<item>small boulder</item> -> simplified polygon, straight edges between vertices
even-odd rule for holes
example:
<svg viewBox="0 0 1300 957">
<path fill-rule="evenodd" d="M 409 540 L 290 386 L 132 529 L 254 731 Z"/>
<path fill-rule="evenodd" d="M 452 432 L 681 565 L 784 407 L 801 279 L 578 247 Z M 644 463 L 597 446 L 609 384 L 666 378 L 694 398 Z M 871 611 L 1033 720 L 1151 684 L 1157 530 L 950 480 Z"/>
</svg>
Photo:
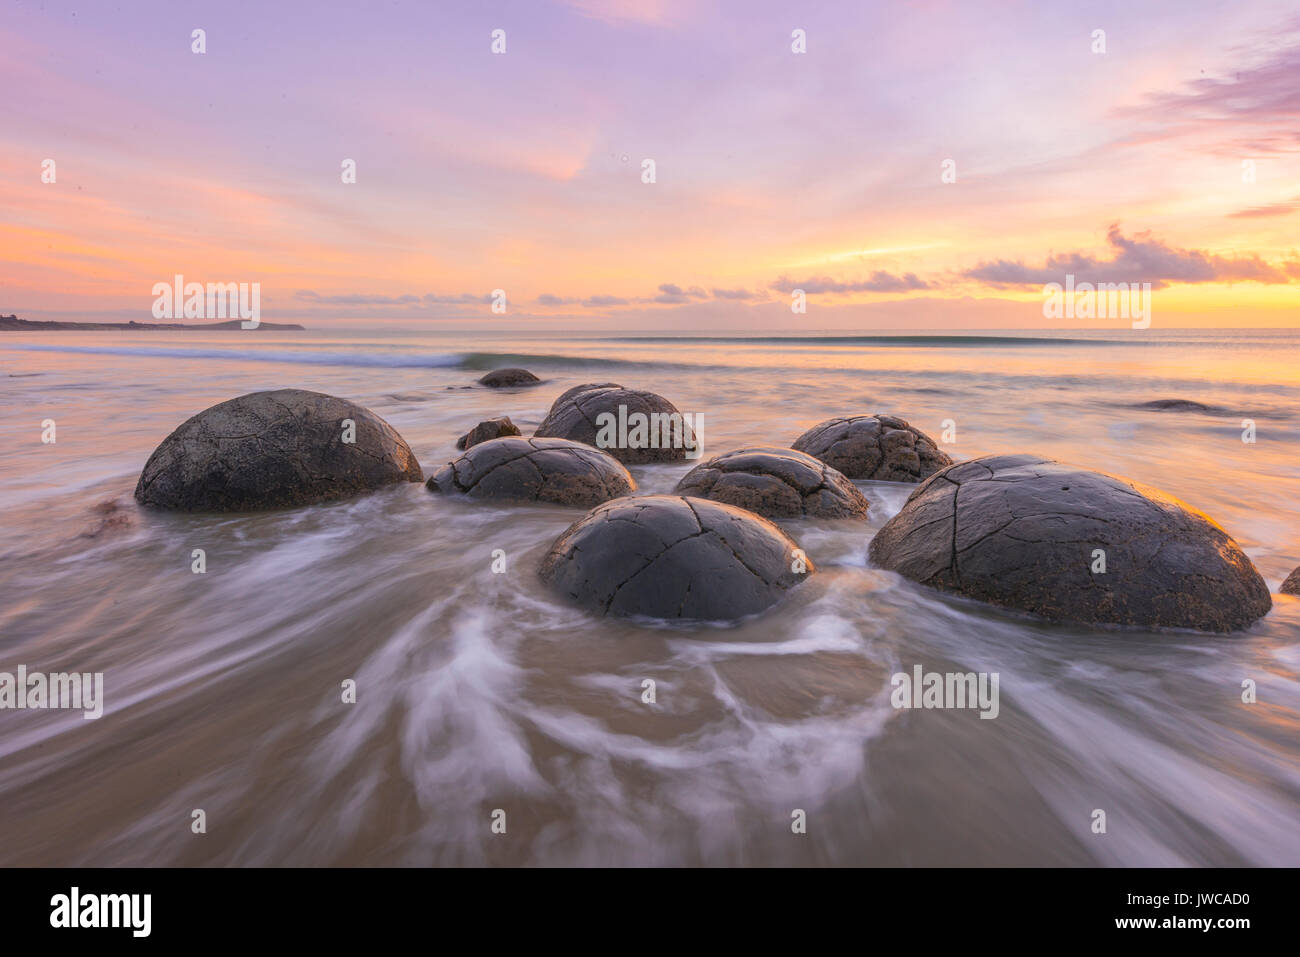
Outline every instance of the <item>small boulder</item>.
<svg viewBox="0 0 1300 957">
<path fill-rule="evenodd" d="M 695 433 L 674 405 L 665 398 L 652 392 L 629 389 L 610 383 L 577 386 L 562 393 L 534 434 L 539 437 L 558 437 L 600 448 L 626 464 L 642 464 L 685 461 L 687 451 L 698 447 Z"/>
<path fill-rule="evenodd" d="M 815 570 L 812 563 L 778 527 L 760 516 L 729 505 L 672 495 L 622 498 L 595 508 L 558 538 L 542 561 L 539 574 L 552 588 L 584 608 L 603 615 L 716 621 L 737 619 L 764 611 Z"/>
<path fill-rule="evenodd" d="M 426 484 L 430 491 L 448 494 L 458 493 L 477 498 L 491 498 L 590 507 L 630 493 L 636 489 L 635 482 L 625 468 L 611 457 L 592 447 L 564 440 L 514 437 L 487 440 L 472 446 L 461 456 L 438 471 Z"/>
<path fill-rule="evenodd" d="M 534 385 L 540 383 L 541 379 L 529 371 L 521 368 L 503 368 L 488 372 L 478 380 L 479 384 L 492 388 L 520 387 Z"/>
<path fill-rule="evenodd" d="M 680 480 L 674 490 L 675 494 L 704 498 L 747 509 L 769 518 L 815 517 L 866 519 L 869 505 L 862 493 L 842 474 L 819 460 L 791 449 L 759 447 L 726 452 L 696 467 Z"/>
<path fill-rule="evenodd" d="M 826 420 L 804 433 L 792 443 L 792 448 L 818 458 L 850 479 L 904 482 L 918 482 L 952 463 L 952 459 L 937 447 L 932 439 L 900 418 L 887 415 L 857 415 Z"/>
<path fill-rule="evenodd" d="M 471 430 L 458 439 L 456 445 L 457 449 L 464 450 L 472 446 L 491 439 L 521 435 L 519 428 L 507 417 L 499 417 L 481 422 Z"/>
<path fill-rule="evenodd" d="M 913 492 L 900 512 L 881 529 L 869 546 L 872 561 L 922 584 L 989 603 L 1030 612 L 1052 620 L 1225 632 L 1245 628 L 1272 607 L 1267 586 L 1236 542 L 1208 517 L 1158 490 L 1109 475 L 1027 455 L 999 455 L 964 462 L 938 472 Z"/>
<path fill-rule="evenodd" d="M 133 494 L 142 505 L 186 512 L 233 512 L 297 506 L 338 499 L 396 482 L 422 480 L 422 471 L 407 443 L 388 423 L 367 409 L 349 401 L 316 392 L 288 389 L 247 394 L 212 406 L 187 420 L 161 443 L 147 461 Z"/>
<path fill-rule="evenodd" d="M 1300 595 L 1300 567 L 1297 567 L 1286 579 L 1283 583 L 1280 589 L 1281 593 L 1293 595 Z"/>
</svg>

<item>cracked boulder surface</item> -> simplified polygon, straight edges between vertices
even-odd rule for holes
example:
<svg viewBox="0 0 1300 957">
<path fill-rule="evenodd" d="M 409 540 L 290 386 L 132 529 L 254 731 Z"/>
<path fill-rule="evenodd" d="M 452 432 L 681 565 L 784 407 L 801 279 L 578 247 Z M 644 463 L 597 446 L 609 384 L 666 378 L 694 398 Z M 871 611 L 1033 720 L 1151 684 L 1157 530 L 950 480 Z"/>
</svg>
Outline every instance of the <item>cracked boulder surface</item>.
<svg viewBox="0 0 1300 957">
<path fill-rule="evenodd" d="M 819 460 L 795 450 L 776 447 L 755 447 L 726 452 L 696 467 L 681 479 L 674 490 L 675 494 L 703 498 L 747 509 L 769 518 L 788 518 L 805 517 L 866 519 L 869 505 L 865 497 L 845 476 Z"/>
<path fill-rule="evenodd" d="M 1297 567 L 1285 580 L 1279 589 L 1281 593 L 1293 595 L 1300 595 L 1300 567 Z"/>
<path fill-rule="evenodd" d="M 636 489 L 635 482 L 625 468 L 609 455 L 589 446 L 560 439 L 505 437 L 478 443 L 437 472 L 426 484 L 430 491 L 448 494 L 465 494 L 471 497 L 543 502 L 564 505 L 590 507 L 630 493 Z"/>
<path fill-rule="evenodd" d="M 488 440 L 504 437 L 521 435 L 519 428 L 507 417 L 499 417 L 481 422 L 476 426 L 458 439 L 456 445 L 457 449 L 463 450 Z"/>
<path fill-rule="evenodd" d="M 602 412 L 613 415 L 617 426 L 620 406 L 625 406 L 628 418 L 639 412 L 646 416 L 681 415 L 676 407 L 665 398 L 652 392 L 630 389 L 611 383 L 578 385 L 568 390 L 556 399 L 547 415 L 534 434 L 539 437 L 557 437 L 596 446 L 599 429 L 597 421 Z M 685 461 L 687 448 L 695 446 L 695 437 L 689 426 L 683 421 L 681 441 L 674 447 L 612 447 L 601 449 L 626 464 L 644 464 Z M 628 432 L 632 433 L 632 423 L 628 424 Z"/>
<path fill-rule="evenodd" d="M 1272 603 L 1266 584 L 1236 542 L 1207 516 L 1163 492 L 1121 478 L 1029 455 L 998 455 L 957 464 L 935 474 L 912 493 L 901 511 L 882 528 L 870 544 L 871 561 L 920 583 L 952 593 L 1059 621 L 1226 632 L 1242 629 L 1268 612 Z M 1104 573 L 1095 550 L 1104 551 Z"/>
<path fill-rule="evenodd" d="M 540 383 L 541 379 L 526 369 L 512 367 L 492 370 L 476 381 L 489 388 L 500 388 L 530 386 Z"/>
<path fill-rule="evenodd" d="M 670 495 L 654 495 L 620 499 L 597 507 L 562 533 L 540 563 L 540 576 L 552 588 L 580 606 L 602 615 L 727 622 L 762 612 L 780 600 L 788 590 L 812 574 L 815 568 L 789 537 L 770 521 L 743 509 L 702 499 Z M 793 570 L 801 561 L 804 572 Z"/>
<path fill-rule="evenodd" d="M 162 442 L 147 461 L 134 492 L 136 500 L 146 506 L 189 512 L 234 512 L 298 506 L 343 498 L 399 481 L 420 482 L 423 473 L 408 444 L 388 423 L 362 406 L 334 396 L 303 390 L 288 389 L 247 394 L 212 406 L 187 420 Z M 355 423 L 355 443 L 345 442 L 345 420 Z"/>
<path fill-rule="evenodd" d="M 916 483 L 952 464 L 952 459 L 938 447 L 931 438 L 899 418 L 887 415 L 857 415 L 828 419 L 808 430 L 792 443 L 792 448 L 815 457 L 851 479 Z"/>
</svg>

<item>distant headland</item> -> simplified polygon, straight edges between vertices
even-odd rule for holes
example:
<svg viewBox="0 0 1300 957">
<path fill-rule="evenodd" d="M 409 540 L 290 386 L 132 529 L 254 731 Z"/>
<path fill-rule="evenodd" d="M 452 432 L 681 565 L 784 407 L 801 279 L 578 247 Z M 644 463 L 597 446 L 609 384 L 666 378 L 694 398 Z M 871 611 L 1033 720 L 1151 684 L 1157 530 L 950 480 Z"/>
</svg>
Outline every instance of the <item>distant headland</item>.
<svg viewBox="0 0 1300 957">
<path fill-rule="evenodd" d="M 236 319 L 227 321 L 197 324 L 150 322 L 72 322 L 23 320 L 14 315 L 0 316 L 0 331 L 102 331 L 125 330 L 191 330 L 195 331 L 241 329 L 241 320 Z M 255 328 L 241 331 L 272 330 L 304 330 L 304 326 L 295 324 L 260 322 Z"/>
</svg>

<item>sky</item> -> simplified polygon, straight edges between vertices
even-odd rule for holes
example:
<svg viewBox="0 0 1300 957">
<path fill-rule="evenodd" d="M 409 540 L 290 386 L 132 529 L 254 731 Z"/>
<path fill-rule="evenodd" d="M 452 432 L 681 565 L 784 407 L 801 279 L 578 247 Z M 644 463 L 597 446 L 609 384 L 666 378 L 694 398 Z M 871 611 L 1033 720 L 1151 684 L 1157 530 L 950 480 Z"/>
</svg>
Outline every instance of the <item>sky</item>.
<svg viewBox="0 0 1300 957">
<path fill-rule="evenodd" d="M 683 0 L 533 0 L 529 2 L 71 3 L 4 0 L 0 27 L 0 312 L 32 319 L 152 320 L 153 285 L 171 280 L 260 283 L 262 321 L 475 329 L 731 330 L 986 329 L 1090 325 L 1043 316 L 1048 282 L 1150 282 L 1152 326 L 1300 326 L 1300 9 L 1293 0 L 1149 2 L 794 2 Z M 492 313 L 492 291 L 504 290 L 505 314 Z M 1129 319 L 1093 319 L 1095 328 L 1129 326 Z M 794 290 L 803 290 L 806 312 L 793 312 Z"/>
</svg>

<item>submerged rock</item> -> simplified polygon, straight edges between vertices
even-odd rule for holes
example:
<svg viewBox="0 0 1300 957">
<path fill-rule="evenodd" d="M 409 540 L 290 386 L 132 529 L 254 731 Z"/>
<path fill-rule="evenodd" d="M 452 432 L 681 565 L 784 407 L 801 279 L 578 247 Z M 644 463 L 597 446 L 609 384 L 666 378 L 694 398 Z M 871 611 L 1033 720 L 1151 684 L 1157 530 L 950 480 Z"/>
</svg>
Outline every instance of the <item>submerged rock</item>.
<svg viewBox="0 0 1300 957">
<path fill-rule="evenodd" d="M 457 440 L 456 447 L 461 450 L 491 439 L 510 436 L 517 436 L 521 435 L 519 428 L 507 417 L 499 417 L 481 422 L 476 426 Z"/>
<path fill-rule="evenodd" d="M 448 494 L 461 493 L 472 497 L 544 502 L 588 507 L 631 493 L 637 485 L 624 467 L 611 457 L 592 447 L 564 440 L 506 437 L 486 441 L 472 446 L 461 456 L 438 471 L 426 484 L 431 491 Z"/>
<path fill-rule="evenodd" d="M 82 532 L 78 537 L 94 539 L 105 533 L 117 531 L 131 527 L 132 523 L 131 515 L 133 511 L 113 500 L 105 500 L 96 505 L 90 510 L 98 517 L 94 526 Z"/>
<path fill-rule="evenodd" d="M 933 476 L 912 493 L 902 510 L 881 529 L 869 547 L 873 562 L 931 587 L 1055 620 L 1225 632 L 1242 629 L 1270 610 L 1269 589 L 1239 545 L 1206 516 L 1158 490 L 1116 477 L 1028 455 L 988 456 L 949 467 Z"/>
<path fill-rule="evenodd" d="M 732 620 L 761 612 L 779 601 L 786 592 L 814 571 L 813 564 L 777 526 L 762 517 L 732 506 L 672 494 L 620 499 L 595 508 L 558 538 L 542 561 L 540 575 L 552 588 L 586 609 L 604 615 L 699 620 Z"/>
<path fill-rule="evenodd" d="M 886 415 L 857 415 L 826 420 L 804 433 L 792 443 L 792 448 L 818 458 L 850 479 L 904 482 L 918 482 L 952 463 L 952 459 L 937 447 L 932 439 L 900 418 Z"/>
<path fill-rule="evenodd" d="M 615 383 L 581 385 L 569 389 L 556 400 L 534 434 L 539 437 L 558 437 L 600 448 L 626 464 L 643 464 L 684 460 L 688 450 L 698 449 L 697 438 L 689 418 L 684 418 L 674 405 L 665 398 L 652 392 L 627 389 Z"/>
<path fill-rule="evenodd" d="M 538 384 L 542 380 L 526 369 L 518 368 L 504 368 L 488 372 L 477 381 L 488 388 L 498 388 L 528 386 Z"/>
<path fill-rule="evenodd" d="M 349 401 L 316 392 L 290 389 L 247 394 L 212 406 L 186 421 L 162 442 L 147 461 L 134 492 L 142 505 L 189 512 L 254 510 L 303 505 L 337 499 L 397 482 L 422 480 L 422 470 L 404 439 L 385 421 L 367 409 Z"/>
<path fill-rule="evenodd" d="M 1181 411 L 1211 413 L 1223 413 L 1227 411 L 1217 406 L 1211 406 L 1191 400 L 1179 399 L 1160 399 L 1135 404 L 1135 408 L 1159 411 Z"/>
<path fill-rule="evenodd" d="M 1283 583 L 1280 589 L 1280 593 L 1295 595 L 1300 595 L 1300 567 L 1297 567 L 1286 579 Z"/>
<path fill-rule="evenodd" d="M 784 518 L 806 516 L 826 518 L 866 518 L 869 506 L 865 497 L 845 476 L 819 460 L 794 450 L 772 447 L 757 447 L 728 452 L 698 466 L 681 479 L 674 490 L 676 494 L 704 498 L 744 508 L 769 518 Z"/>
</svg>

